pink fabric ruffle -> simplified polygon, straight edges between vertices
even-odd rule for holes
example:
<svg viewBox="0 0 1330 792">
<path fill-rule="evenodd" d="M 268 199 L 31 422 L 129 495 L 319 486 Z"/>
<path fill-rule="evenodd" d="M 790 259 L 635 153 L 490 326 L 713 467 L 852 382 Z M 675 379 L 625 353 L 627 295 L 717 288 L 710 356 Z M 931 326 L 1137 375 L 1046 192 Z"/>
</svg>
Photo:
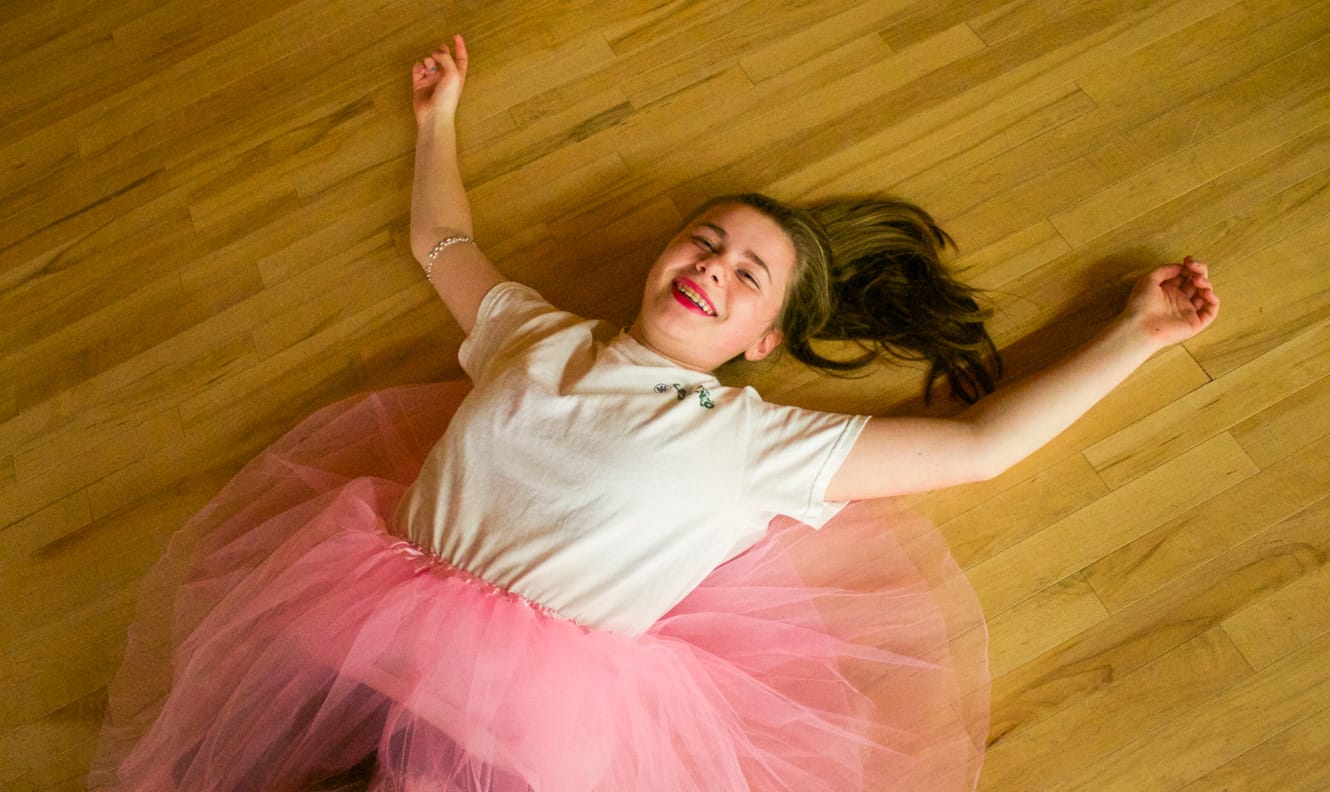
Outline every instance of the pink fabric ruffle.
<svg viewBox="0 0 1330 792">
<path fill-rule="evenodd" d="M 583 628 L 443 563 L 386 532 L 396 504 L 468 388 L 453 383 L 388 390 L 335 405 L 311 417 L 244 469 L 176 538 L 146 583 L 125 663 L 110 691 L 110 707 L 88 786 L 93 789 L 287 790 L 332 789 L 582 792 L 589 790 L 965 790 L 976 783 L 987 726 L 986 637 L 977 601 L 934 527 L 887 501 L 853 504 L 819 532 L 779 519 L 762 543 L 719 569 L 643 636 Z"/>
</svg>

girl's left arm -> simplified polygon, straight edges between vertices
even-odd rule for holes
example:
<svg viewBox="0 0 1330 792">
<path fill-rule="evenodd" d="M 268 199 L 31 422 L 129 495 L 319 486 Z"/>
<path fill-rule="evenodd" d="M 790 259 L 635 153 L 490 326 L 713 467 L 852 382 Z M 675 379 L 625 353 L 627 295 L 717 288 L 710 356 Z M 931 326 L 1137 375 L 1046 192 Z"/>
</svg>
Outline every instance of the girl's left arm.
<svg viewBox="0 0 1330 792">
<path fill-rule="evenodd" d="M 954 419 L 872 418 L 827 487 L 826 500 L 837 501 L 877 497 L 929 490 L 995 477 L 1041 447 L 1075 421 L 1157 351 L 1190 338 L 1214 322 L 1220 302 L 1208 278 L 1207 266 L 1188 257 L 1183 263 L 1158 268 L 1137 282 L 1124 312 L 1091 341 L 1061 361 L 986 398 Z"/>
<path fill-rule="evenodd" d="M 454 244 L 434 247 L 445 240 L 470 239 L 473 229 L 471 210 L 459 167 L 455 118 L 468 67 L 468 55 L 464 38 L 455 35 L 451 49 L 444 43 L 429 56 L 413 65 L 413 109 L 418 123 L 411 205 L 410 234 L 412 253 L 425 270 L 440 297 L 466 334 L 471 332 L 483 297 L 505 277 L 476 244 Z"/>
</svg>

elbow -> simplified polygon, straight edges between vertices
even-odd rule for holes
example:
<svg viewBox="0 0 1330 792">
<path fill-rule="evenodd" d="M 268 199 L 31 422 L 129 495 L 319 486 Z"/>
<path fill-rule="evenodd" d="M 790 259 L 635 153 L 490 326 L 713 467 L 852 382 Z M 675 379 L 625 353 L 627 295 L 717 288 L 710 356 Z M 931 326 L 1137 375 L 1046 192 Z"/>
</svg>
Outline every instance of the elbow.
<svg viewBox="0 0 1330 792">
<path fill-rule="evenodd" d="M 410 230 L 410 249 L 415 260 L 423 266 L 426 262 L 434 240 L 433 232 L 427 228 L 420 228 L 413 224 Z"/>
<path fill-rule="evenodd" d="M 1000 437 L 995 437 L 980 424 L 970 424 L 970 452 L 967 456 L 970 462 L 969 469 L 971 480 L 975 482 L 990 481 L 1004 474 L 1023 458 Z"/>
<path fill-rule="evenodd" d="M 412 222 L 409 233 L 410 249 L 417 262 L 424 266 L 434 246 L 440 241 L 450 236 L 471 235 L 472 232 L 459 227 L 447 226 L 421 225 Z"/>
<path fill-rule="evenodd" d="M 979 460 L 972 472 L 972 481 L 977 482 L 991 481 L 1006 473 L 1015 463 L 994 458 L 990 460 L 984 459 Z"/>
</svg>

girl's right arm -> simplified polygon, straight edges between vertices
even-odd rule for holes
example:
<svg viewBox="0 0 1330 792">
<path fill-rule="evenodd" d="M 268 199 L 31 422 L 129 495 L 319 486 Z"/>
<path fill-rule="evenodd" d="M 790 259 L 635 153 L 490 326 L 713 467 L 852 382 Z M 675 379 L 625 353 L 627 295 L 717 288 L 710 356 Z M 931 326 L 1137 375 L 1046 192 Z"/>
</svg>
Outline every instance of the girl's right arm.
<svg viewBox="0 0 1330 792">
<path fill-rule="evenodd" d="M 1187 258 L 1183 263 L 1160 267 L 1137 283 L 1126 310 L 1094 339 L 1064 359 L 1015 384 L 998 390 L 955 418 L 872 418 L 829 484 L 825 499 L 836 501 L 888 496 L 934 489 L 994 477 L 1035 451 L 1070 425 L 1155 352 L 1196 335 L 1215 319 L 1220 303 L 1209 280 L 1207 265 Z"/>
<path fill-rule="evenodd" d="M 458 165 L 455 117 L 466 74 L 468 61 L 464 39 L 457 34 L 451 50 L 444 44 L 413 67 L 413 105 L 418 127 L 412 197 L 410 238 L 413 255 L 422 267 L 428 267 L 431 283 L 465 333 L 471 333 L 482 298 L 498 283 L 507 280 L 476 244 L 453 244 L 441 249 L 431 264 L 429 256 L 438 243 L 451 237 L 471 237 L 473 230 L 470 208 Z"/>
</svg>

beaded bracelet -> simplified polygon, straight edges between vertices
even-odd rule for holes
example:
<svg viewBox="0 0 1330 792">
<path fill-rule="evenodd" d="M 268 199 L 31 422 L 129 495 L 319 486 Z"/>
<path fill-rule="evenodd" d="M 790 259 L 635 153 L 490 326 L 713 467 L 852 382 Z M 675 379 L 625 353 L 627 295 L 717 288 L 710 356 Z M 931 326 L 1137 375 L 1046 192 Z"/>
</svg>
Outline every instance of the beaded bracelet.
<svg viewBox="0 0 1330 792">
<path fill-rule="evenodd" d="M 438 242 L 430 251 L 427 258 L 427 262 L 424 267 L 427 280 L 432 283 L 432 267 L 438 255 L 445 249 L 451 246 L 459 244 L 474 244 L 474 239 L 468 235 L 453 235 L 445 238 Z"/>
</svg>

